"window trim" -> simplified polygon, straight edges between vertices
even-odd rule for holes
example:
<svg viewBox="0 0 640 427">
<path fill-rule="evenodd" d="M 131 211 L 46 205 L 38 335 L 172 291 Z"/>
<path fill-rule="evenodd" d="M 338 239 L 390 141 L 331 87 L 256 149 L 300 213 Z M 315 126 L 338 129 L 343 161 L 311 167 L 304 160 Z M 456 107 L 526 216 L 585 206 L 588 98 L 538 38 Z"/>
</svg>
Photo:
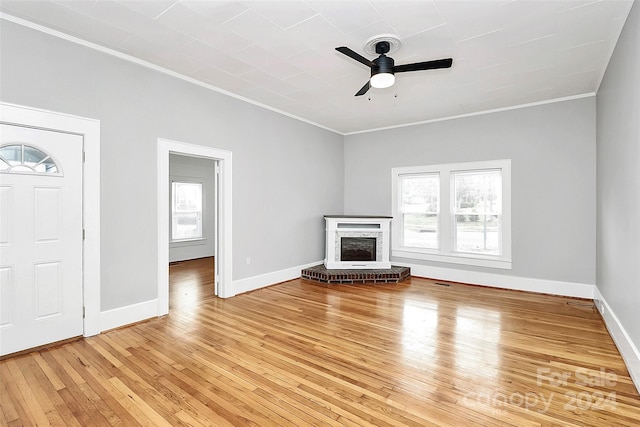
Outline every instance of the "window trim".
<svg viewBox="0 0 640 427">
<path fill-rule="evenodd" d="M 506 159 L 497 160 L 446 164 L 402 167 L 392 168 L 392 215 L 394 219 L 392 223 L 392 248 L 391 255 L 395 257 L 503 269 L 512 269 L 511 224 L 511 159 Z M 458 252 L 453 250 L 454 217 L 453 172 L 481 170 L 490 170 L 500 169 L 502 177 L 502 219 L 501 240 L 502 254 L 498 256 L 465 252 Z M 402 213 L 400 212 L 401 194 L 399 190 L 400 176 L 412 174 L 427 174 L 438 173 L 440 177 L 440 187 L 438 220 L 439 240 L 438 245 L 440 249 L 427 249 L 402 246 Z"/>
</svg>

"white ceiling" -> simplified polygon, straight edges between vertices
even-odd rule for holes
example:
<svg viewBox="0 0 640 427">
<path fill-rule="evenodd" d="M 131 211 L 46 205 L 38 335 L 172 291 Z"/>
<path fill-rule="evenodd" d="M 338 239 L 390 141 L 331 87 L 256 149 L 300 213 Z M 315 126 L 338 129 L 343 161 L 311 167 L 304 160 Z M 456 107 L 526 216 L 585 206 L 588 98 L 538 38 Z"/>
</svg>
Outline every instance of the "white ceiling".
<svg viewBox="0 0 640 427">
<path fill-rule="evenodd" d="M 314 1 L 92 0 L 25 1 L 1 0 L 0 8 L 2 12 L 137 58 L 341 133 L 347 133 L 418 122 L 591 93 L 597 90 L 633 1 L 619 0 L 393 1 Z M 455 59 L 451 69 L 398 73 L 394 87 L 386 89 L 371 89 L 366 96 L 353 97 L 370 76 L 367 67 L 335 51 L 335 47 L 347 46 L 366 57 L 374 59 L 362 49 L 368 38 L 380 34 L 396 34 L 403 40 L 400 49 L 391 55 L 398 64 L 451 57 Z"/>
</svg>

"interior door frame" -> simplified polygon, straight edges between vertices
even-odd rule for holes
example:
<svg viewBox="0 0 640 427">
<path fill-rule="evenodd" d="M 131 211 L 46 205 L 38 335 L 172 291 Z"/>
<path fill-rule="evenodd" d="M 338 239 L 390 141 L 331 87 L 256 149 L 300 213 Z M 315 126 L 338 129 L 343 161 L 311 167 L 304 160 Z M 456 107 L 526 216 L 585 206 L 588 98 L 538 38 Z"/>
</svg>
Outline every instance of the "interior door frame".
<svg viewBox="0 0 640 427">
<path fill-rule="evenodd" d="M 157 193 L 158 243 L 158 316 L 166 315 L 169 311 L 169 197 L 169 154 L 175 154 L 205 158 L 217 161 L 219 169 L 218 181 L 219 187 L 216 192 L 217 206 L 216 221 L 218 225 L 218 229 L 215 235 L 216 256 L 215 265 L 215 272 L 218 296 L 224 298 L 230 297 L 234 295 L 232 287 L 232 152 L 224 150 L 159 138 L 158 143 Z"/>
<path fill-rule="evenodd" d="M 100 311 L 100 120 L 86 118 L 8 103 L 0 102 L 0 122 L 5 124 L 29 127 L 51 131 L 81 135 L 83 137 L 84 155 L 82 193 L 82 215 L 84 235 L 83 250 L 83 302 L 85 313 L 83 321 L 83 337 L 97 335 L 100 331 L 99 325 Z"/>
</svg>

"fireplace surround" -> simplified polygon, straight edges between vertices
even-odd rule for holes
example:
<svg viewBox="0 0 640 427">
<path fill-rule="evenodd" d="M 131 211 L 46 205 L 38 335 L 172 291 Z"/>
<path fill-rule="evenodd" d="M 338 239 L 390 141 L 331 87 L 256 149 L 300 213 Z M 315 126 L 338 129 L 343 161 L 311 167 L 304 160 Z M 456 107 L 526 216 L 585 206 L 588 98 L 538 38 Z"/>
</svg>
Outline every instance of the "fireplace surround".
<svg viewBox="0 0 640 427">
<path fill-rule="evenodd" d="M 327 269 L 388 269 L 392 267 L 389 258 L 389 236 L 390 224 L 392 217 L 384 216 L 325 215 L 326 229 L 326 247 L 324 264 Z"/>
</svg>

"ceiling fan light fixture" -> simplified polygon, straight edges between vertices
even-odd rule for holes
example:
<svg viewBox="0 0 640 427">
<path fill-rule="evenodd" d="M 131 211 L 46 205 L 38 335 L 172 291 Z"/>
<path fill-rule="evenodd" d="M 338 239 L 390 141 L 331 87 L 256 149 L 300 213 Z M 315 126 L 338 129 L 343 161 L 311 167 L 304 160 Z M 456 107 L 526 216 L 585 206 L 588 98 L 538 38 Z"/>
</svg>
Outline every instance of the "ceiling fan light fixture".
<svg viewBox="0 0 640 427">
<path fill-rule="evenodd" d="M 447 58 L 413 63 L 396 66 L 393 58 L 386 56 L 393 48 L 399 46 L 399 40 L 396 36 L 390 35 L 381 35 L 368 40 L 365 49 L 367 52 L 372 53 L 371 49 L 375 47 L 375 53 L 380 55 L 377 59 L 369 60 L 346 46 L 335 47 L 337 51 L 362 64 L 370 68 L 371 73 L 370 78 L 360 90 L 354 96 L 361 96 L 367 93 L 371 87 L 376 88 L 388 88 L 394 85 L 395 81 L 395 73 L 450 68 L 453 62 L 453 58 Z"/>
<path fill-rule="evenodd" d="M 378 44 L 380 56 L 372 61 L 375 65 L 371 68 L 371 74 L 370 83 L 373 88 L 386 88 L 390 87 L 395 83 L 394 66 L 394 62 L 393 58 L 387 57 L 384 52 L 388 51 L 388 43 L 382 41 L 383 45 Z"/>
<path fill-rule="evenodd" d="M 372 87 L 377 88 L 387 88 L 393 86 L 395 82 L 395 75 L 392 73 L 381 72 L 371 76 L 370 83 Z"/>
</svg>

